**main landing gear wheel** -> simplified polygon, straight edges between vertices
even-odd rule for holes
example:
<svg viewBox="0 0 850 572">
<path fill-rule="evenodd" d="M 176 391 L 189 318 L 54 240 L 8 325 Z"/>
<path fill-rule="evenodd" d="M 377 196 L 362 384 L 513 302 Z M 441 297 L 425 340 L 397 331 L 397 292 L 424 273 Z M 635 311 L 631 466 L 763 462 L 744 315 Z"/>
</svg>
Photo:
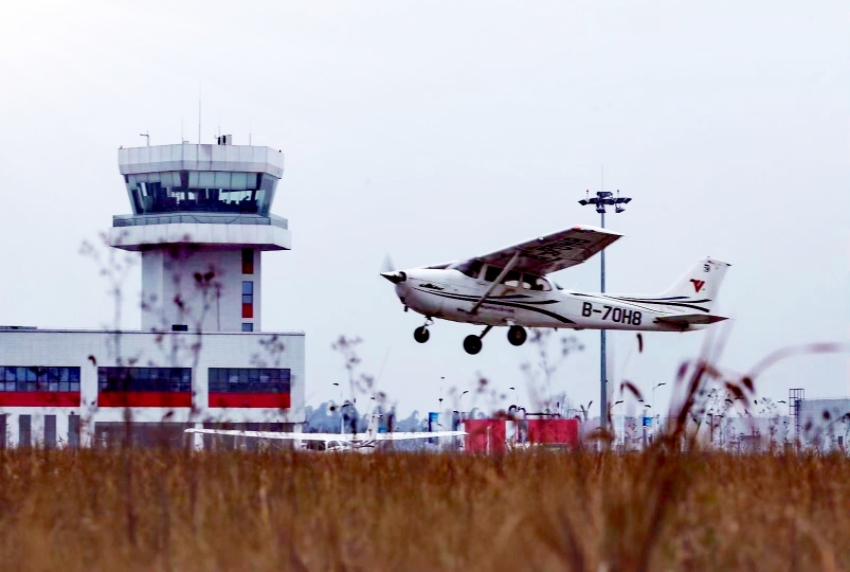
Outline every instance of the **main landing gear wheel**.
<svg viewBox="0 0 850 572">
<path fill-rule="evenodd" d="M 520 346 L 524 344 L 527 339 L 527 334 L 526 330 L 522 327 L 518 326 L 511 326 L 508 331 L 507 337 L 509 342 L 515 346 Z"/>
<path fill-rule="evenodd" d="M 491 330 L 493 326 L 488 325 L 479 336 L 472 335 L 468 336 L 464 339 L 463 346 L 467 353 L 473 355 L 478 354 L 482 348 L 482 338 Z"/>
<path fill-rule="evenodd" d="M 465 338 L 463 342 L 463 346 L 465 350 L 468 354 L 473 355 L 478 354 L 481 350 L 483 345 L 481 340 L 479 336 L 474 335 L 470 335 Z"/>
<path fill-rule="evenodd" d="M 420 343 L 424 343 L 428 341 L 430 334 L 426 326 L 420 326 L 414 330 L 414 339 Z"/>
</svg>

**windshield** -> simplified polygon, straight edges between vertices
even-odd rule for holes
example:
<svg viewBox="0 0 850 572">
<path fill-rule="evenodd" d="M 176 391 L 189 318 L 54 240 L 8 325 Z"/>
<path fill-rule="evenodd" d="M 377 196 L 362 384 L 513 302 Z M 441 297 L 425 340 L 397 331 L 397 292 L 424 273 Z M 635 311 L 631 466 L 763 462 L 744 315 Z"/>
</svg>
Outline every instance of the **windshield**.
<svg viewBox="0 0 850 572">
<path fill-rule="evenodd" d="M 450 268 L 455 269 L 467 276 L 471 278 L 477 278 L 480 271 L 483 265 L 482 261 L 477 259 L 473 259 L 451 265 Z"/>
</svg>

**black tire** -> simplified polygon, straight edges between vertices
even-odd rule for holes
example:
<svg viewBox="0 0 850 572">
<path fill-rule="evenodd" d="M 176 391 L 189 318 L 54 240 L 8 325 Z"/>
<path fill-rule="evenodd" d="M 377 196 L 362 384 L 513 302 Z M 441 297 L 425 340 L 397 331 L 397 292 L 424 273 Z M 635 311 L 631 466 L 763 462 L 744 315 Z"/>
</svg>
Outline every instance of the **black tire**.
<svg viewBox="0 0 850 572">
<path fill-rule="evenodd" d="M 414 339 L 420 343 L 424 343 L 428 341 L 430 336 L 430 333 L 425 326 L 421 326 L 414 330 Z"/>
<path fill-rule="evenodd" d="M 515 346 L 521 346 L 526 342 L 527 338 L 527 334 L 526 330 L 522 327 L 518 326 L 511 326 L 508 331 L 507 338 L 510 343 Z"/>
<path fill-rule="evenodd" d="M 483 345 L 481 340 L 478 336 L 470 335 L 465 338 L 463 342 L 463 346 L 466 352 L 471 355 L 477 355 L 481 350 Z"/>
</svg>

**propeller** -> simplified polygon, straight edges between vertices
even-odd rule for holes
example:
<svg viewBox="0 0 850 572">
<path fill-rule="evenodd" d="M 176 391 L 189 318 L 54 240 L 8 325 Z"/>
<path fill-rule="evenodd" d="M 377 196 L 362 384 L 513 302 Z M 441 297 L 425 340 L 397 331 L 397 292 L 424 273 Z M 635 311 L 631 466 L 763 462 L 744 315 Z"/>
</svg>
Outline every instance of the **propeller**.
<svg viewBox="0 0 850 572">
<path fill-rule="evenodd" d="M 392 259 L 389 254 L 387 254 L 382 265 L 382 270 L 380 274 L 383 277 L 394 284 L 398 284 L 406 280 L 406 274 L 403 272 L 399 272 L 395 270 L 395 266 Z"/>
</svg>

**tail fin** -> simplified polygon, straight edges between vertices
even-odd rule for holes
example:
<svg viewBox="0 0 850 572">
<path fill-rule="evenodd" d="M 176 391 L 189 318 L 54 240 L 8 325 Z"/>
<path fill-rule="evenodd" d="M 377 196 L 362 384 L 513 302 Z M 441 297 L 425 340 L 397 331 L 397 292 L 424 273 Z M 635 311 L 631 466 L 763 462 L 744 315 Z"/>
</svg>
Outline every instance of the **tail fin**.
<svg viewBox="0 0 850 572">
<path fill-rule="evenodd" d="M 698 306 L 706 312 L 710 311 L 717 296 L 727 270 L 730 264 L 707 257 L 698 262 L 683 276 L 666 291 L 654 299 L 669 301 L 671 305 L 688 304 Z"/>
<path fill-rule="evenodd" d="M 379 433 L 379 426 L 381 414 L 377 414 L 373 413 L 370 417 L 366 432 L 370 439 Z"/>
</svg>

